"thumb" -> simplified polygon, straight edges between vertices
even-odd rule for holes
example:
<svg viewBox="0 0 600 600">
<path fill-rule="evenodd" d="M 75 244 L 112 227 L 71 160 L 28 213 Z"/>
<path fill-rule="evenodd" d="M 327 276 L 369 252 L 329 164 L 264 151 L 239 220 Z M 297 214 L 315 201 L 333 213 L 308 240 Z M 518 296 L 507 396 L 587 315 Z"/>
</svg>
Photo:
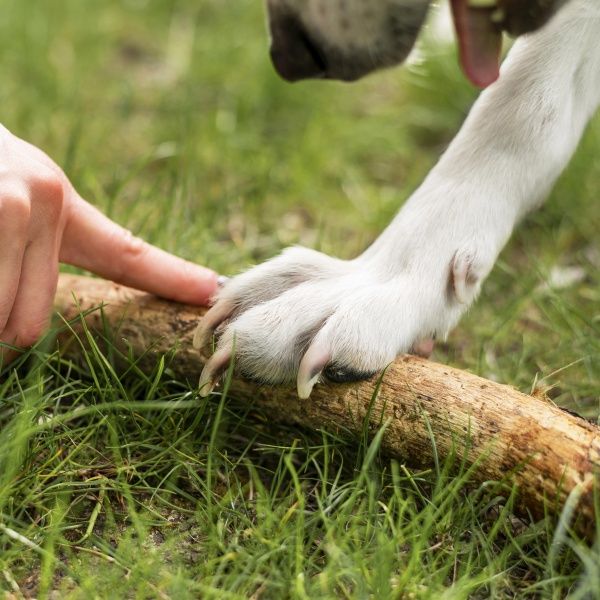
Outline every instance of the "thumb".
<svg viewBox="0 0 600 600">
<path fill-rule="evenodd" d="M 70 213 L 63 234 L 60 257 L 61 261 L 90 271 L 104 278 L 166 298 L 185 303 L 205 305 L 217 291 L 217 274 L 211 270 L 172 255 L 135 237 L 127 230 L 116 224 L 87 202 L 77 197 L 70 209 Z"/>
</svg>

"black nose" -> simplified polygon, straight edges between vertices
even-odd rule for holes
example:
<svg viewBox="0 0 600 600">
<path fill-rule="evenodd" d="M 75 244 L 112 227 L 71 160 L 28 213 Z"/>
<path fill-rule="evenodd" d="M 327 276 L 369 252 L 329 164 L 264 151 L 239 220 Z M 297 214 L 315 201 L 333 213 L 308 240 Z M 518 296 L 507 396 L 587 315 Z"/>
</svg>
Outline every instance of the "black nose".
<svg viewBox="0 0 600 600">
<path fill-rule="evenodd" d="M 289 81 L 296 81 L 301 79 L 325 77 L 326 63 L 324 54 L 314 41 L 309 37 L 301 23 L 294 17 L 290 15 L 274 15 L 270 17 L 271 43 L 270 54 L 273 65 L 281 77 Z"/>
</svg>

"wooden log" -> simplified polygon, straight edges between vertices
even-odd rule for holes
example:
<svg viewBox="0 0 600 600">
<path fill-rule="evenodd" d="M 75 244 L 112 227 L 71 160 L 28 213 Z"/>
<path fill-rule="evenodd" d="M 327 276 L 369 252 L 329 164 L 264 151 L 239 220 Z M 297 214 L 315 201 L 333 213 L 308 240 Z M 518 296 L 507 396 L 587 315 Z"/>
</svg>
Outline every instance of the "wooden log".
<svg viewBox="0 0 600 600">
<path fill-rule="evenodd" d="M 229 395 L 265 406 L 273 419 L 361 436 L 366 418 L 372 432 L 385 423 L 382 446 L 386 452 L 414 466 L 434 466 L 436 455 L 443 458 L 453 451 L 474 467 L 473 480 L 480 482 L 506 479 L 517 486 L 520 508 L 538 518 L 549 512 L 557 513 L 568 503 L 578 516 L 578 529 L 589 535 L 595 530 L 594 489 L 600 463 L 600 428 L 559 408 L 550 402 L 454 368 L 405 354 L 388 367 L 383 377 L 356 384 L 318 384 L 308 400 L 299 400 L 294 389 L 265 387 L 234 377 Z M 75 319 L 79 313 L 103 305 L 103 309 L 90 312 L 86 318 L 89 327 L 102 330 L 108 324 L 118 330 L 115 342 L 131 348 L 138 355 L 145 353 L 149 364 L 155 365 L 157 356 L 178 347 L 171 368 L 178 377 L 196 382 L 206 358 L 193 349 L 191 341 L 196 325 L 205 310 L 169 302 L 104 280 L 62 274 L 60 278 L 55 307 L 66 319 Z M 78 344 L 67 345 L 67 353 L 78 353 Z"/>
</svg>

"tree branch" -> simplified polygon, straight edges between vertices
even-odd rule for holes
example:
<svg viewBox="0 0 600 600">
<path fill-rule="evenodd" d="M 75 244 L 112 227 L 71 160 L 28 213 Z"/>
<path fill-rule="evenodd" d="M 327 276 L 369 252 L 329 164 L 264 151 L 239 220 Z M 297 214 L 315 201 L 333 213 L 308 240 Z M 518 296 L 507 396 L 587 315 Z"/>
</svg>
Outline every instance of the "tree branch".
<svg viewBox="0 0 600 600">
<path fill-rule="evenodd" d="M 437 455 L 443 457 L 453 452 L 475 467 L 473 477 L 478 482 L 508 478 L 518 489 L 520 508 L 540 517 L 547 512 L 559 512 L 571 495 L 570 503 L 577 503 L 578 529 L 589 536 L 596 530 L 593 487 L 600 464 L 600 428 L 559 408 L 550 402 L 454 368 L 404 354 L 390 365 L 381 380 L 378 392 L 374 394 L 380 378 L 356 384 L 316 385 L 310 400 L 299 400 L 294 389 L 265 387 L 234 377 L 229 394 L 265 406 L 274 419 L 310 427 L 341 431 L 361 436 L 366 417 L 371 431 L 386 423 L 382 446 L 386 452 L 414 466 L 434 466 Z M 195 327 L 204 310 L 173 303 L 112 283 L 87 277 L 61 275 L 56 300 L 56 309 L 68 319 L 74 319 L 79 313 L 103 304 L 103 311 L 92 311 L 86 318 L 90 327 L 102 330 L 106 323 L 118 330 L 115 342 L 131 348 L 138 356 L 146 352 L 147 366 L 156 364 L 156 357 L 177 347 L 177 353 L 171 367 L 177 376 L 193 381 L 198 379 L 205 358 L 192 348 L 191 341 Z M 66 352 L 72 355 L 78 353 L 78 345 L 67 343 Z"/>
</svg>

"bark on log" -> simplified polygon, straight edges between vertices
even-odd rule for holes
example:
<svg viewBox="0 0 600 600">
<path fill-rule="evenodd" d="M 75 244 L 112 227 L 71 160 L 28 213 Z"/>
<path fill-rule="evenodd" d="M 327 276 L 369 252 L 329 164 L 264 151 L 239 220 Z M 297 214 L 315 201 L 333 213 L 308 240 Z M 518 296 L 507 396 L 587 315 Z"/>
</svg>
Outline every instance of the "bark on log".
<svg viewBox="0 0 600 600">
<path fill-rule="evenodd" d="M 568 503 L 578 516 L 578 529 L 588 536 L 595 532 L 594 489 L 600 463 L 600 428 L 555 406 L 550 402 L 454 368 L 405 354 L 387 369 L 375 397 L 378 378 L 358 384 L 336 385 L 321 384 L 316 386 L 309 400 L 298 400 L 294 389 L 264 387 L 239 379 L 232 381 L 230 395 L 263 405 L 276 420 L 361 435 L 366 417 L 372 432 L 387 422 L 382 443 L 384 451 L 412 465 L 433 466 L 435 450 L 441 458 L 455 451 L 470 465 L 476 464 L 473 477 L 478 482 L 507 479 L 517 485 L 520 508 L 540 517 L 548 511 L 557 513 Z M 85 317 L 90 327 L 103 330 L 107 323 L 119 331 L 114 340 L 130 346 L 138 356 L 145 352 L 152 365 L 156 364 L 156 357 L 177 347 L 176 359 L 170 365 L 177 376 L 194 381 L 199 377 L 204 359 L 192 347 L 191 338 L 203 310 L 170 302 L 104 280 L 62 274 L 60 278 L 55 307 L 66 319 L 73 319 L 81 312 L 103 305 L 102 315 L 97 309 Z M 67 345 L 66 353 L 78 353 L 77 344 Z"/>
</svg>

